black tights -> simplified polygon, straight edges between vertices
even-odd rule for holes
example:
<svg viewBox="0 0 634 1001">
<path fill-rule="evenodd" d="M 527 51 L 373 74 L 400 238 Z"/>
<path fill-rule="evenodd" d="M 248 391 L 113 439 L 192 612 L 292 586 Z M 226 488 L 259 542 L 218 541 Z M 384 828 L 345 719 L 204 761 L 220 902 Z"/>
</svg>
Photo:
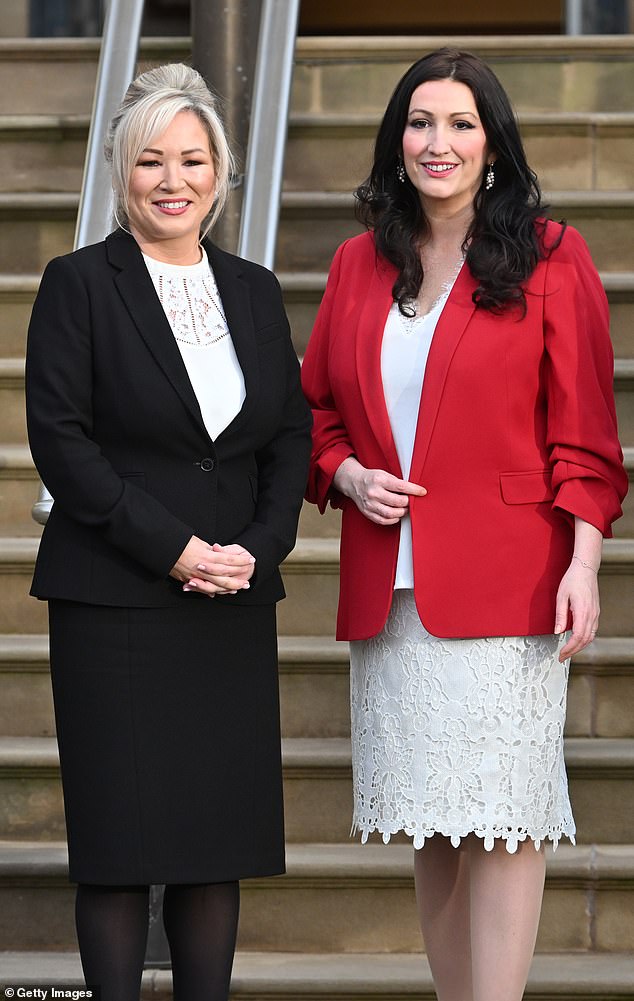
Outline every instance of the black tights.
<svg viewBox="0 0 634 1001">
<path fill-rule="evenodd" d="M 163 907 L 163 919 L 171 955 L 175 1001 L 227 1001 L 237 930 L 239 907 L 239 885 L 238 881 L 226 883 L 166 886 Z M 101 986 L 101 1001 L 139 1001 L 141 981 L 147 940 L 149 909 L 149 886 L 107 886 L 80 884 L 77 889 L 76 920 L 82 964 L 87 985 Z"/>
</svg>

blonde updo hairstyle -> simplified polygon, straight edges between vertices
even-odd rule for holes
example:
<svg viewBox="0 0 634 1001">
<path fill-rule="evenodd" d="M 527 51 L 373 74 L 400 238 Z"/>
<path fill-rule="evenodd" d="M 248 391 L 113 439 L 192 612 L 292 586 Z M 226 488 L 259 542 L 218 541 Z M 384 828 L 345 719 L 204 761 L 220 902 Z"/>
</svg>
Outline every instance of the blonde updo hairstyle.
<svg viewBox="0 0 634 1001">
<path fill-rule="evenodd" d="M 111 168 L 114 197 L 114 217 L 117 224 L 124 229 L 129 228 L 128 193 L 132 173 L 142 151 L 167 129 L 177 114 L 183 111 L 190 111 L 197 115 L 208 136 L 215 174 L 216 191 L 212 209 L 202 222 L 201 239 L 209 232 L 221 213 L 227 198 L 235 165 L 218 112 L 216 101 L 199 72 L 184 64 L 174 63 L 152 69 L 138 76 L 129 86 L 121 104 L 111 121 L 104 145 L 105 157 Z"/>
</svg>

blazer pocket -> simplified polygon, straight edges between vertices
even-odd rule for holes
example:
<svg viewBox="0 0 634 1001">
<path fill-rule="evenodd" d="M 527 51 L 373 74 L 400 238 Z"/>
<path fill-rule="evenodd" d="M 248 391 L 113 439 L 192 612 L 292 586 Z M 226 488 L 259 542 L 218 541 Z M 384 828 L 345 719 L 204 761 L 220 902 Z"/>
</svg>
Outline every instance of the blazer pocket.
<svg viewBox="0 0 634 1001">
<path fill-rule="evenodd" d="M 500 485 L 503 501 L 507 504 L 515 504 L 538 503 L 552 501 L 554 497 L 552 486 L 552 472 L 549 468 L 529 471 L 500 473 Z"/>
</svg>

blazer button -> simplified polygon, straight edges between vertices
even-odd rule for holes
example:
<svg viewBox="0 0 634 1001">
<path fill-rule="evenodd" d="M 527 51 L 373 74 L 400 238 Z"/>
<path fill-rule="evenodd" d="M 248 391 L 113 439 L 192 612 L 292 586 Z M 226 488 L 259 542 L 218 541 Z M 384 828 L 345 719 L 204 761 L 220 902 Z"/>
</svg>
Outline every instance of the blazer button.
<svg viewBox="0 0 634 1001">
<path fill-rule="evenodd" d="M 209 458 L 204 458 L 200 463 L 200 468 L 204 471 L 211 471 L 214 469 L 215 463 L 213 459 Z"/>
</svg>

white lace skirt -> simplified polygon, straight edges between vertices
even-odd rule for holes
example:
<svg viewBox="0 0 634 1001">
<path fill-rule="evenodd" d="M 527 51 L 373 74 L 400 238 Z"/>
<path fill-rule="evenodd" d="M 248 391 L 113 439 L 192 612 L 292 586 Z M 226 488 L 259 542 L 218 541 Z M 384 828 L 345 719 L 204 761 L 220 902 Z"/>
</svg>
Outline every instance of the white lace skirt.
<svg viewBox="0 0 634 1001">
<path fill-rule="evenodd" d="M 575 827 L 569 799 L 563 749 L 568 667 L 556 659 L 565 638 L 550 635 L 472 639 L 438 639 L 423 628 L 410 590 L 396 590 L 386 626 L 375 638 L 351 643 L 351 709 L 354 800 L 353 833 L 360 832 L 365 843 L 370 831 L 379 831 L 386 843 L 395 832 L 404 831 L 419 849 L 434 832 L 449 838 L 456 847 L 471 832 L 483 838 L 486 850 L 492 849 L 496 838 L 504 839 L 508 852 L 515 852 L 518 842 L 530 837 L 537 847 L 548 838 L 555 847 L 563 834 L 574 843 Z"/>
</svg>

